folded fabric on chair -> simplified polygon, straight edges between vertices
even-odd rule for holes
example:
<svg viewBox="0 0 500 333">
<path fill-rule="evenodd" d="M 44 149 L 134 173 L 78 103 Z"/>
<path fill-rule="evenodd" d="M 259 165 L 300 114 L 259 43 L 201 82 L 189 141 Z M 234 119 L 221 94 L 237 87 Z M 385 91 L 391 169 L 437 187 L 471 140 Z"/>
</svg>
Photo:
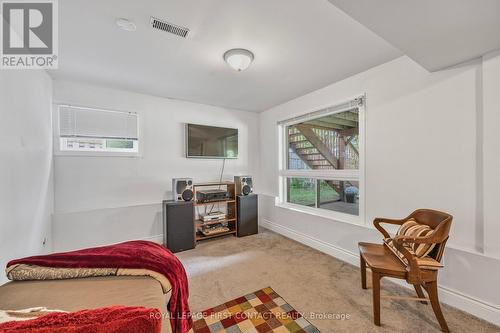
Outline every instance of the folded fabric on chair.
<svg viewBox="0 0 500 333">
<path fill-rule="evenodd" d="M 171 297 L 168 305 L 169 315 L 173 333 L 186 333 L 192 328 L 192 319 L 188 304 L 188 285 L 187 276 L 182 264 L 172 252 L 158 244 L 146 241 L 130 241 L 119 244 L 40 256 L 35 256 L 11 261 L 7 265 L 7 273 L 9 278 L 13 278 L 17 275 L 13 273 L 17 266 L 30 265 L 42 267 L 61 268 L 65 269 L 72 268 L 85 268 L 76 275 L 89 276 L 122 275 L 144 275 L 151 276 L 164 285 L 161 280 L 165 278 L 171 283 Z M 58 274 L 48 270 L 39 274 L 29 274 L 32 278 L 39 279 L 63 278 L 67 276 L 75 277 L 75 271 Z M 18 274 L 22 280 L 23 274 Z M 150 274 L 155 272 L 160 274 Z"/>
<path fill-rule="evenodd" d="M 116 306 L 114 307 L 78 311 L 73 313 L 55 312 L 42 316 L 38 318 L 24 321 L 11 321 L 6 323 L 0 324 L 0 333 L 91 333 L 160 333 L 161 329 L 161 312 L 157 309 L 151 309 L 140 307 L 130 307 Z"/>
</svg>

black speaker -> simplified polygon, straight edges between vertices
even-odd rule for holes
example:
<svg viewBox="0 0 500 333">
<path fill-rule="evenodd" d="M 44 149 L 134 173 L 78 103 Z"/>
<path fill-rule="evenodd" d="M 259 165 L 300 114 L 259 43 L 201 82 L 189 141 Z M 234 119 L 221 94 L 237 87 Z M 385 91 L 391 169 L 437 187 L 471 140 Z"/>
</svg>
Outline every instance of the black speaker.
<svg viewBox="0 0 500 333">
<path fill-rule="evenodd" d="M 236 194 L 239 195 L 249 195 L 249 194 L 253 193 L 253 184 L 252 177 L 250 176 L 235 176 L 234 179 L 235 184 L 236 188 Z"/>
<path fill-rule="evenodd" d="M 237 195 L 237 236 L 240 237 L 256 234 L 258 233 L 258 196 L 255 194 L 251 194 L 247 195 Z"/>
<path fill-rule="evenodd" d="M 173 253 L 195 248 L 194 207 L 193 202 L 181 201 L 165 200 L 163 203 L 163 214 L 164 236 L 164 246 L 171 250 Z"/>
</svg>

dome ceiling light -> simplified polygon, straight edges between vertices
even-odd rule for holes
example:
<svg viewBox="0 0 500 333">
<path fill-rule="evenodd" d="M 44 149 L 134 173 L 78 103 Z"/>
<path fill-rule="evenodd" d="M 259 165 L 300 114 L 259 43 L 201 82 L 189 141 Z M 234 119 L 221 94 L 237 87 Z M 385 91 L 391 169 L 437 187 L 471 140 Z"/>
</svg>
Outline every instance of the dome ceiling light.
<svg viewBox="0 0 500 333">
<path fill-rule="evenodd" d="M 254 55 L 251 51 L 244 49 L 239 48 L 237 49 L 233 49 L 229 50 L 224 53 L 223 57 L 225 61 L 230 67 L 239 72 L 244 70 L 248 68 L 254 59 Z"/>
</svg>

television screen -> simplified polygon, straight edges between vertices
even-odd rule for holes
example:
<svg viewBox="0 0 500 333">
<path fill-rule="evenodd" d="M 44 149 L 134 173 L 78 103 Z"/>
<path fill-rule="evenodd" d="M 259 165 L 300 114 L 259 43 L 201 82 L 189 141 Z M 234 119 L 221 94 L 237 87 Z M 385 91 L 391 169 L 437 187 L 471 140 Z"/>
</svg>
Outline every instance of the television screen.
<svg viewBox="0 0 500 333">
<path fill-rule="evenodd" d="M 193 124 L 186 124 L 187 152 L 187 157 L 196 158 L 238 158 L 238 129 L 217 127 Z"/>
</svg>

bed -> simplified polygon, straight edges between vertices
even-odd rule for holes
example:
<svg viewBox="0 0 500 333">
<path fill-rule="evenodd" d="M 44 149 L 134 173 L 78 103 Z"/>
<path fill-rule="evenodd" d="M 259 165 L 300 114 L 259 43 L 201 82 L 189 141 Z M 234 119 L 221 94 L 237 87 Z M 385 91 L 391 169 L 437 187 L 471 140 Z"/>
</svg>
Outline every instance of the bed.
<svg viewBox="0 0 500 333">
<path fill-rule="evenodd" d="M 155 310 L 156 323 L 161 319 L 161 333 L 187 333 L 193 325 L 188 303 L 188 284 L 186 272 L 177 257 L 159 244 L 145 241 L 130 241 L 112 245 L 17 259 L 9 262 L 6 269 L 7 276 L 12 281 L 0 286 L 0 310 L 19 310 L 42 307 L 52 310 L 61 310 L 73 313 L 80 310 L 91 310 L 116 306 L 133 307 L 141 307 Z M 125 310 L 120 308 L 116 310 L 123 315 Z M 144 313 L 145 318 L 153 313 Z M 5 324 L 11 328 L 15 324 Z"/>
<path fill-rule="evenodd" d="M 150 277 L 142 276 L 108 276 L 106 277 L 94 277 L 58 280 L 32 281 L 12 281 L 0 286 L 0 309 L 7 310 L 18 310 L 35 307 L 44 307 L 72 312 L 85 309 L 90 309 L 115 305 L 140 306 L 159 309 L 163 313 L 167 313 L 166 305 L 170 297 L 170 292 L 164 295 L 162 287 L 158 281 Z M 172 333 L 171 326 L 168 318 L 163 318 L 162 323 L 162 333 Z"/>
</svg>

